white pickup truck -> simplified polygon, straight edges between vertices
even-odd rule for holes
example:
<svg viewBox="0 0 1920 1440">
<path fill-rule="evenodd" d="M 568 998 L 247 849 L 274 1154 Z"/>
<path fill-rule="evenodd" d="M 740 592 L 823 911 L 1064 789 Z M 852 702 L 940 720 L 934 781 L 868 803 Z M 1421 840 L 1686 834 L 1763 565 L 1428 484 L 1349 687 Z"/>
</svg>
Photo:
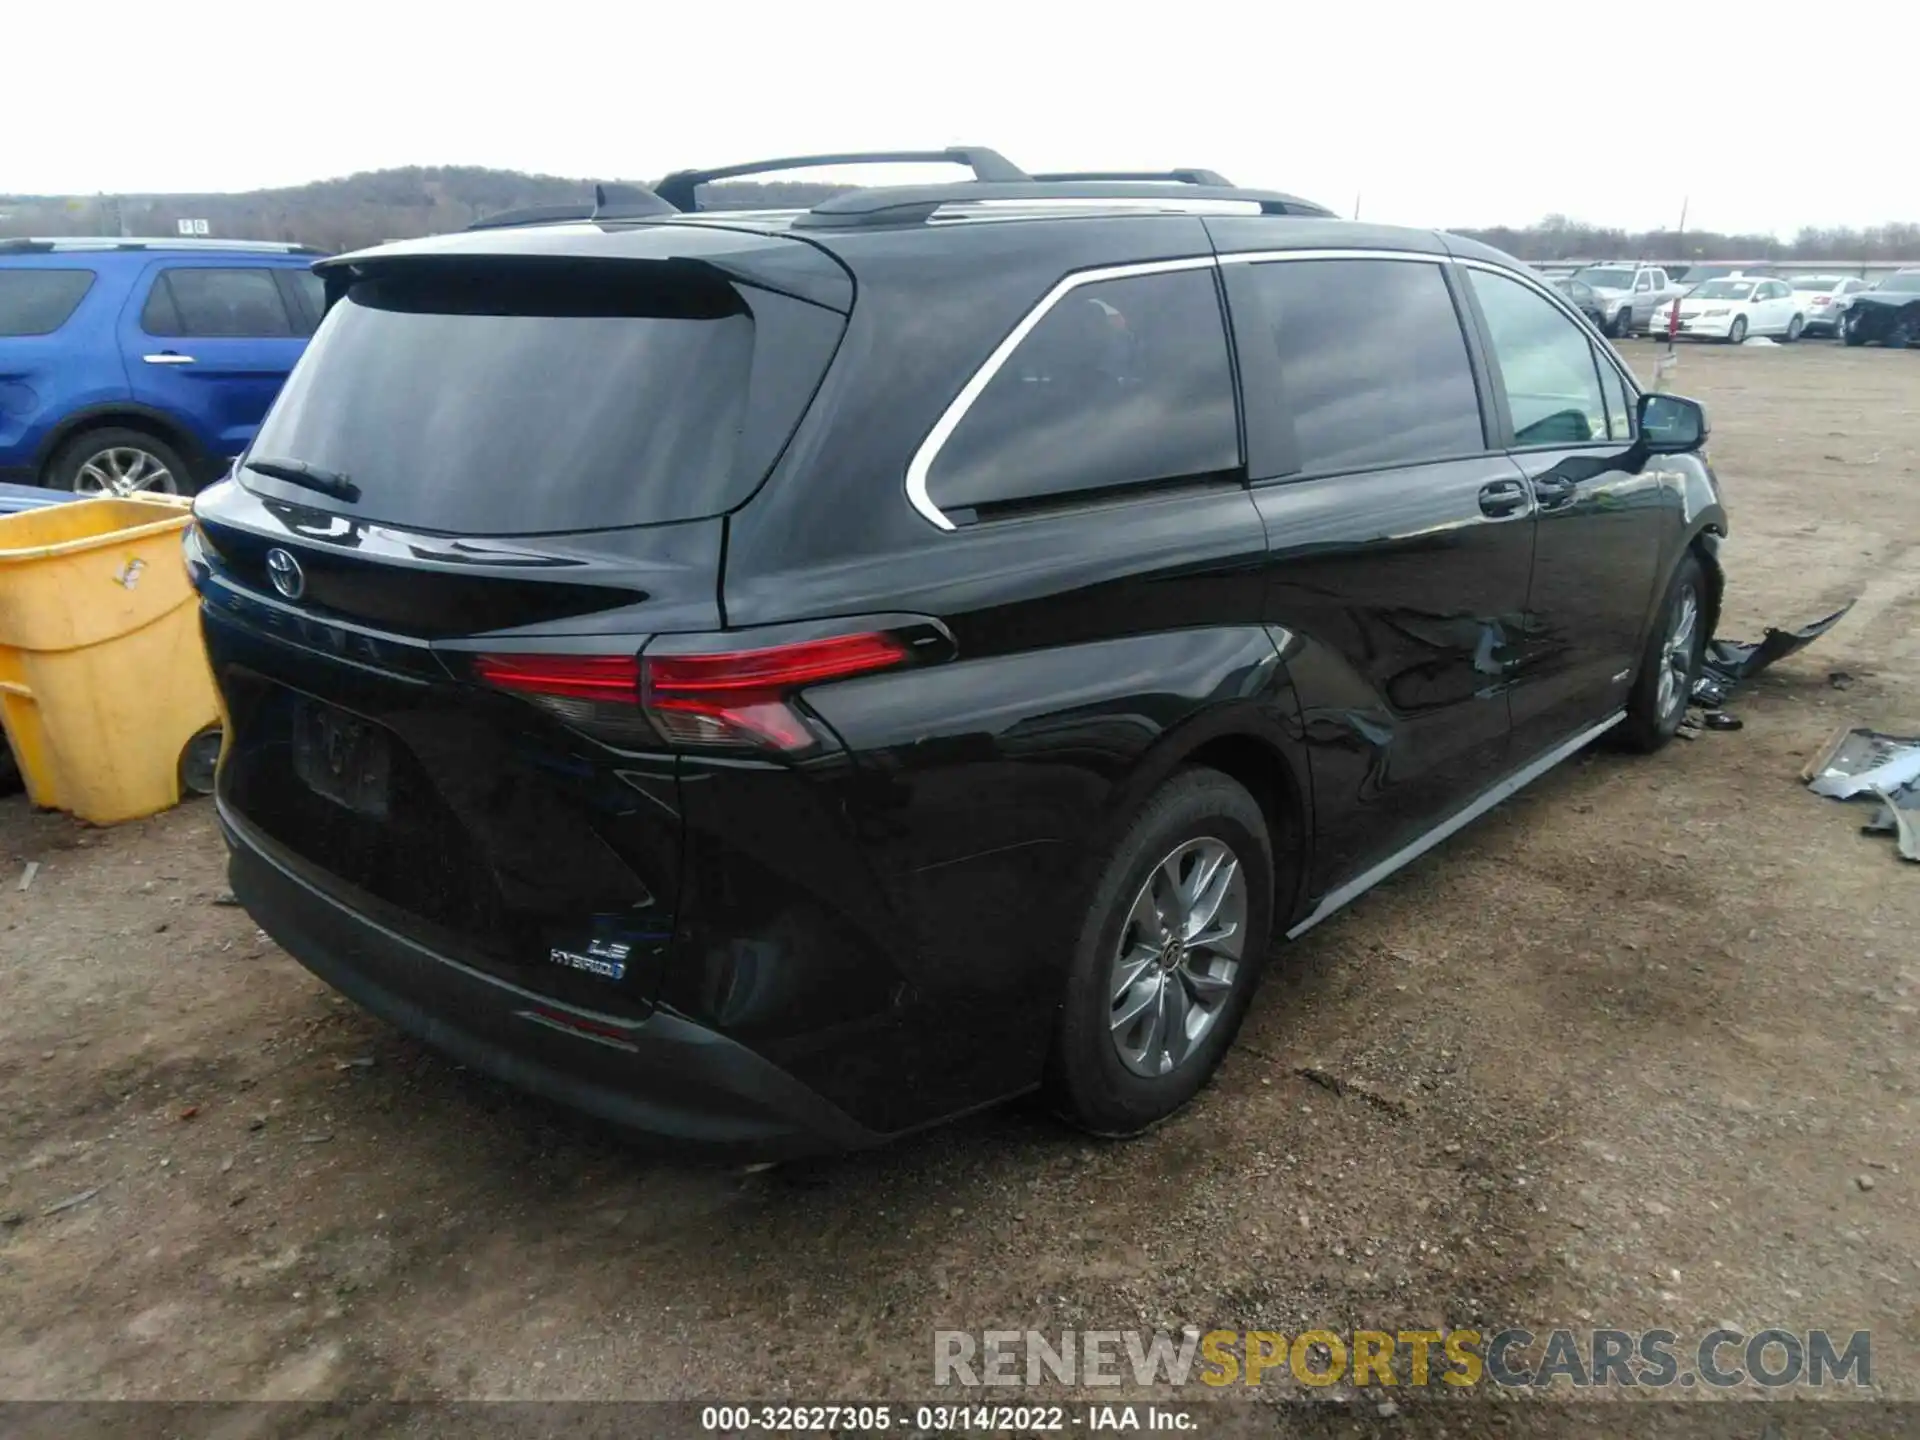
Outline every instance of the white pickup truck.
<svg viewBox="0 0 1920 1440">
<path fill-rule="evenodd" d="M 1648 331 L 1664 311 L 1690 287 L 1671 279 L 1662 267 L 1628 263 L 1609 263 L 1585 266 L 1574 276 L 1591 288 L 1605 315 L 1603 330 L 1610 337 L 1619 338 Z"/>
</svg>

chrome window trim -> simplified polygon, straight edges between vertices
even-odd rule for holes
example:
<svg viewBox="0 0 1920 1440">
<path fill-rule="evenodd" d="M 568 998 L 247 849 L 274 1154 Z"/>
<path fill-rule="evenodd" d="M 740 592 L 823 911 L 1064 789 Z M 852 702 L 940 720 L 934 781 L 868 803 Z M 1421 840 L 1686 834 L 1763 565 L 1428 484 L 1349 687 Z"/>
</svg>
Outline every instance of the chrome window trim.
<svg viewBox="0 0 1920 1440">
<path fill-rule="evenodd" d="M 1041 298 L 991 353 L 941 415 L 915 452 L 906 471 L 905 490 L 912 507 L 939 530 L 954 531 L 957 525 L 932 502 L 928 490 L 929 471 L 942 448 L 990 382 L 1031 331 L 1061 299 L 1081 286 L 1107 280 L 1199 269 L 1217 269 L 1226 265 L 1335 260 L 1391 261 L 1460 266 L 1514 278 L 1546 299 L 1592 340 L 1591 326 L 1559 293 L 1522 270 L 1494 262 L 1456 256 L 1444 250 L 1410 250 L 1358 247 L 1328 247 L 1234 252 L 1089 269 L 1068 274 Z M 1641 392 L 1637 381 L 1608 345 L 1599 348 L 1636 398 Z M 1007 201 L 1008 205 L 1029 205 L 1037 202 Z M 1147 202 L 1157 207 L 1165 203 L 1157 199 Z"/>
<path fill-rule="evenodd" d="M 1205 255 L 1090 269 L 1068 274 L 1035 304 L 991 353 L 946 408 L 914 454 L 907 469 L 905 487 L 909 501 L 921 516 L 941 530 L 952 531 L 958 527 L 932 502 L 927 491 L 929 469 L 943 446 L 990 382 L 1022 342 L 1059 301 L 1079 287 L 1101 281 L 1216 267 L 1215 256 Z"/>
<path fill-rule="evenodd" d="M 1514 279 L 1545 298 L 1571 320 L 1574 325 L 1588 336 L 1591 346 L 1595 331 L 1585 317 L 1551 286 L 1541 283 L 1536 277 L 1510 267 L 1482 260 L 1461 258 L 1454 262 L 1464 267 Z M 1637 380 L 1609 344 L 1601 344 L 1595 350 L 1626 383 L 1629 393 L 1637 399 L 1642 392 Z"/>
<path fill-rule="evenodd" d="M 1444 265 L 1453 258 L 1442 251 L 1365 248 L 1348 248 L 1344 247 L 1237 252 L 1219 255 L 1220 264 L 1269 263 L 1296 260 L 1371 260 L 1405 261 Z"/>
<path fill-rule="evenodd" d="M 949 201 L 942 204 L 927 218 L 930 225 L 1094 213 L 1150 213 L 1196 215 L 1260 215 L 1262 206 L 1257 201 L 1220 198 L 1183 199 L 1174 193 L 1163 197 L 1123 197 L 1069 196 L 1049 198 L 1013 198 Z"/>
</svg>

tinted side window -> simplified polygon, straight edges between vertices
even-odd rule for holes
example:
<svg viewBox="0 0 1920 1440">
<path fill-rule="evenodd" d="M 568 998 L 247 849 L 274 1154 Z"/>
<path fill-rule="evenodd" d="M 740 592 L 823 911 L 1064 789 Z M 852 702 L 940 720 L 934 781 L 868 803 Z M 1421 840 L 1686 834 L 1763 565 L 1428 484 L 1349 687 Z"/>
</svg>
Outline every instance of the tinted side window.
<svg viewBox="0 0 1920 1440">
<path fill-rule="evenodd" d="M 1602 361 L 1599 366 L 1606 400 L 1608 425 L 1608 438 L 1616 440 L 1631 440 L 1633 433 L 1636 397 L 1619 372 L 1612 366 Z"/>
<path fill-rule="evenodd" d="M 20 269 L 0 269 L 0 338 L 48 335 L 59 329 L 73 313 L 92 285 L 96 275 L 91 270 Z"/>
<path fill-rule="evenodd" d="M 142 315 L 142 326 L 149 334 L 194 337 L 290 337 L 296 330 L 270 269 L 177 267 L 164 270 L 156 279 Z"/>
<path fill-rule="evenodd" d="M 1238 430 L 1224 325 L 1212 269 L 1195 269 L 1086 283 L 1069 291 L 1051 307 L 1001 366 L 937 454 L 929 471 L 928 492 L 935 505 L 950 510 L 1234 470 L 1240 465 Z"/>
<path fill-rule="evenodd" d="M 310 270 L 288 272 L 295 288 L 307 307 L 308 315 L 298 327 L 303 334 L 311 334 L 326 310 L 325 285 L 321 278 Z"/>
<path fill-rule="evenodd" d="M 1608 438 L 1608 422 L 1593 351 L 1583 330 L 1553 304 L 1515 279 L 1483 271 L 1469 270 L 1470 282 L 1486 319 L 1518 445 L 1573 444 Z"/>
<path fill-rule="evenodd" d="M 1318 473 L 1421 462 L 1478 453 L 1486 446 L 1465 339 L 1440 266 L 1426 261 L 1302 260 L 1261 263 L 1251 267 L 1264 323 L 1280 358 L 1282 408 L 1292 414 L 1300 471 Z"/>
</svg>

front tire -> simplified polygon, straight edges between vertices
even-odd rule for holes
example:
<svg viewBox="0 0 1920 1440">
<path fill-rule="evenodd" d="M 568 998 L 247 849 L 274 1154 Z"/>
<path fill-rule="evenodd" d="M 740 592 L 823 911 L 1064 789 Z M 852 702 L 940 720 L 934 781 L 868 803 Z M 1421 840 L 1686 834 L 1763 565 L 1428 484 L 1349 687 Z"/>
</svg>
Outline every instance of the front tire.
<svg viewBox="0 0 1920 1440">
<path fill-rule="evenodd" d="M 1114 1138 L 1138 1134 L 1174 1114 L 1211 1078 L 1243 1019 L 1270 943 L 1275 884 L 1272 844 L 1261 808 L 1241 785 L 1218 771 L 1196 768 L 1178 774 L 1154 794 L 1115 846 L 1099 876 L 1075 943 L 1048 1079 L 1052 1102 L 1063 1118 L 1093 1133 Z"/>
<path fill-rule="evenodd" d="M 1727 343 L 1734 345 L 1743 344 L 1747 336 L 1748 326 L 1746 316 L 1736 316 L 1729 329 Z"/>
<path fill-rule="evenodd" d="M 1866 344 L 1866 336 L 1857 322 L 1850 313 L 1841 319 L 1838 333 L 1841 340 L 1846 346 L 1857 347 Z"/>
<path fill-rule="evenodd" d="M 1632 329 L 1632 312 L 1630 306 L 1623 305 L 1606 331 L 1609 338 L 1624 339 L 1630 336 Z"/>
<path fill-rule="evenodd" d="M 105 427 L 82 432 L 62 445 L 49 466 L 43 482 L 51 488 L 67 490 L 84 497 L 122 497 L 134 493 L 189 494 L 194 488 L 187 464 L 175 449 L 145 432 L 123 427 Z"/>
<path fill-rule="evenodd" d="M 1700 671 L 1707 638 L 1705 573 L 1697 556 L 1689 552 L 1675 570 L 1664 602 L 1649 635 L 1621 729 L 1629 748 L 1650 753 L 1667 744 L 1679 729 Z"/>
</svg>

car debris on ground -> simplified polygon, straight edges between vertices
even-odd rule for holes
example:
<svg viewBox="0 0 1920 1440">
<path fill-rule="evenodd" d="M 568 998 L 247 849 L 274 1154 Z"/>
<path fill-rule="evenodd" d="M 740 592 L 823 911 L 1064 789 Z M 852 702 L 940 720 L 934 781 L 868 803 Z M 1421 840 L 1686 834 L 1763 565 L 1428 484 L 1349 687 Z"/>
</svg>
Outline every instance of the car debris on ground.
<svg viewBox="0 0 1920 1440">
<path fill-rule="evenodd" d="M 1802 771 L 1802 778 L 1814 793 L 1843 801 L 1870 795 L 1882 802 L 1873 817 L 1862 827 L 1864 834 L 1893 833 L 1901 857 L 1920 864 L 1920 736 L 1893 735 L 1861 726 L 1845 726 L 1835 733 Z"/>
<path fill-rule="evenodd" d="M 1703 654 L 1701 672 L 1690 693 L 1691 704 L 1705 712 L 1696 728 L 1728 731 L 1741 729 L 1744 723 L 1722 709 L 1739 684 L 1749 680 L 1783 658 L 1799 651 L 1832 629 L 1858 602 L 1851 601 L 1834 613 L 1794 630 L 1767 627 L 1761 642 L 1751 642 L 1716 638 L 1709 641 Z"/>
<path fill-rule="evenodd" d="M 1778 661 L 1804 648 L 1829 631 L 1851 611 L 1856 601 L 1850 601 L 1841 609 L 1798 629 L 1786 630 L 1768 626 L 1760 643 L 1713 638 L 1707 645 L 1703 659 L 1701 680 L 1695 686 L 1695 697 L 1700 698 L 1701 687 L 1711 682 L 1718 685 L 1722 697 L 1740 683 L 1752 678 Z"/>
</svg>

